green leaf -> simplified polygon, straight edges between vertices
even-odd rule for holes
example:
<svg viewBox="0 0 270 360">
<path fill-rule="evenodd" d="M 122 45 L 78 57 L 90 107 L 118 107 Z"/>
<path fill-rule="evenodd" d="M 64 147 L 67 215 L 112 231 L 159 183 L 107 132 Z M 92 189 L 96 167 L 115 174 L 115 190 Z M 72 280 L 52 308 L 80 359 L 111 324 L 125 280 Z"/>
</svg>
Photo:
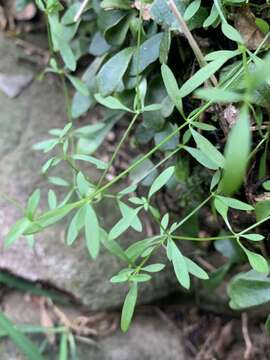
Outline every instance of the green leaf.
<svg viewBox="0 0 270 360">
<path fill-rule="evenodd" d="M 59 360 L 68 360 L 68 340 L 67 333 L 63 333 L 61 336 L 60 346 L 59 355 Z"/>
<path fill-rule="evenodd" d="M 225 160 L 222 154 L 217 150 L 215 146 L 212 145 L 210 141 L 193 129 L 191 128 L 190 130 L 198 148 L 214 163 L 217 164 L 218 167 L 223 168 L 224 166 L 224 162 Z"/>
<path fill-rule="evenodd" d="M 35 344 L 32 343 L 22 332 L 18 330 L 10 320 L 2 313 L 0 313 L 0 327 L 5 331 L 6 331 L 9 336 L 16 345 L 29 360 L 44 360 L 43 356 L 40 353 L 38 349 Z"/>
<path fill-rule="evenodd" d="M 72 159 L 76 160 L 80 160 L 83 161 L 88 162 L 96 166 L 97 168 L 98 169 L 103 170 L 107 169 L 108 165 L 108 164 L 101 160 L 97 159 L 94 157 L 88 155 L 78 154 L 74 154 L 76 155 L 72 155 Z"/>
<path fill-rule="evenodd" d="M 143 107 L 143 112 L 156 111 L 161 110 L 162 106 L 161 104 L 153 104 L 149 105 Z"/>
<path fill-rule="evenodd" d="M 102 96 L 106 96 L 109 95 L 115 91 L 121 82 L 122 78 L 126 71 L 134 51 L 134 48 L 126 48 L 121 51 L 112 57 L 102 67 L 99 72 L 97 76 L 97 80 L 99 91 Z"/>
<path fill-rule="evenodd" d="M 245 235 L 241 235 L 241 237 L 245 238 L 251 241 L 262 241 L 264 238 L 265 237 L 259 234 L 243 234 Z"/>
<path fill-rule="evenodd" d="M 89 96 L 90 95 L 89 90 L 87 86 L 83 81 L 76 77 L 75 76 L 67 75 L 68 78 L 78 92 L 85 96 Z"/>
<path fill-rule="evenodd" d="M 270 215 L 270 200 L 264 200 L 264 201 L 257 202 L 255 206 L 256 220 L 259 221 L 263 219 L 264 219 Z"/>
<path fill-rule="evenodd" d="M 207 131 L 215 131 L 216 129 L 216 127 L 212 125 L 196 121 L 192 121 L 192 123 L 191 124 L 197 128 Z"/>
<path fill-rule="evenodd" d="M 263 183 L 263 187 L 266 191 L 270 191 L 270 180 L 268 180 Z"/>
<path fill-rule="evenodd" d="M 264 274 L 256 272 L 252 270 L 246 273 L 241 273 L 234 277 L 232 281 L 229 284 L 228 289 L 228 293 L 231 300 L 230 305 L 233 309 L 242 309 L 251 307 L 261 305 L 270 301 L 270 279 Z"/>
<path fill-rule="evenodd" d="M 158 264 L 153 264 L 143 267 L 142 270 L 148 272 L 153 273 L 151 272 L 155 273 L 153 272 L 158 272 L 162 271 L 165 267 L 165 265 L 163 264 L 156 263 Z"/>
<path fill-rule="evenodd" d="M 36 189 L 32 194 L 28 200 L 27 204 L 26 213 L 28 217 L 33 217 L 34 214 L 37 208 L 40 201 L 40 189 Z"/>
<path fill-rule="evenodd" d="M 233 27 L 226 22 L 222 22 L 221 28 L 224 35 L 231 40 L 241 44 L 244 44 L 243 38 L 242 37 L 238 31 Z"/>
<path fill-rule="evenodd" d="M 245 253 L 248 258 L 250 264 L 252 268 L 256 271 L 260 273 L 268 273 L 269 269 L 268 264 L 265 258 L 261 255 L 253 252 L 244 247 L 238 239 L 238 243 L 241 247 Z"/>
<path fill-rule="evenodd" d="M 269 314 L 265 323 L 265 328 L 267 332 L 267 333 L 270 337 L 270 316 Z"/>
<path fill-rule="evenodd" d="M 191 19 L 197 12 L 200 8 L 201 4 L 201 0 L 195 0 L 191 2 L 186 9 L 184 15 L 184 20 L 187 21 Z"/>
<path fill-rule="evenodd" d="M 138 287 L 136 282 L 133 282 L 131 286 L 129 291 L 125 299 L 122 311 L 121 318 L 121 328 L 123 332 L 127 331 L 130 325 L 134 312 L 137 299 L 138 291 Z"/>
<path fill-rule="evenodd" d="M 100 228 L 101 233 L 100 236 L 101 241 L 104 247 L 112 254 L 122 260 L 128 263 L 130 263 L 129 257 L 128 257 L 119 244 L 115 241 L 108 238 L 108 234 L 102 229 Z"/>
<path fill-rule="evenodd" d="M 162 32 L 156 34 L 148 39 L 142 43 L 139 49 L 139 54 L 136 50 L 134 53 L 130 69 L 130 75 L 131 75 L 135 76 L 138 72 L 140 74 L 141 72 L 145 70 L 148 66 L 159 58 L 159 53 L 160 45 L 163 34 Z"/>
<path fill-rule="evenodd" d="M 81 207 L 76 213 L 72 219 L 69 225 L 67 233 L 67 243 L 70 247 L 72 245 L 78 236 L 80 231 L 84 225 L 85 221 L 84 222 L 85 216 L 85 207 Z"/>
<path fill-rule="evenodd" d="M 149 238 L 138 241 L 128 247 L 125 252 L 128 257 L 129 258 L 134 262 L 138 257 L 142 255 L 145 251 L 153 246 L 156 242 L 160 241 L 161 237 L 162 236 L 156 236 Z"/>
<path fill-rule="evenodd" d="M 129 218 L 129 216 L 133 216 L 134 212 L 134 209 L 130 207 L 124 203 L 120 201 L 119 202 L 119 206 L 123 219 L 125 218 Z M 131 223 L 131 227 L 136 231 L 141 232 L 142 230 L 142 224 L 138 216 L 135 216 L 133 222 Z"/>
<path fill-rule="evenodd" d="M 76 179 L 77 185 L 79 192 L 82 197 L 86 197 L 87 196 L 94 191 L 93 185 L 89 183 L 86 179 L 83 173 L 81 172 L 80 171 L 77 175 Z"/>
<path fill-rule="evenodd" d="M 67 187 L 69 186 L 69 183 L 65 180 L 59 177 L 55 177 L 51 176 L 52 177 L 48 177 L 48 181 L 53 184 L 58 186 Z"/>
<path fill-rule="evenodd" d="M 187 263 L 186 264 L 185 258 L 172 240 L 168 241 L 170 242 L 171 256 L 175 273 L 177 278 L 179 282 L 184 288 L 189 289 L 190 287 L 190 280 Z"/>
<path fill-rule="evenodd" d="M 77 207 L 76 203 L 72 203 L 74 204 L 67 204 L 65 205 L 49 211 L 40 216 L 37 220 L 37 225 L 42 227 L 46 227 L 53 224 L 58 221 L 62 219 L 64 217 L 75 208 Z"/>
<path fill-rule="evenodd" d="M 225 58 L 218 58 L 218 59 L 206 65 L 195 73 L 192 77 L 183 84 L 179 91 L 179 96 L 183 98 L 191 93 L 207 80 L 228 60 Z"/>
<path fill-rule="evenodd" d="M 206 271 L 203 269 L 193 261 L 190 259 L 186 257 L 184 257 L 187 267 L 189 273 L 196 277 L 200 279 L 206 280 L 210 278 L 209 277 Z"/>
<path fill-rule="evenodd" d="M 220 167 L 217 164 L 210 159 L 199 149 L 186 146 L 183 146 L 184 149 L 201 164 L 205 167 L 210 169 L 212 170 L 216 170 Z"/>
<path fill-rule="evenodd" d="M 133 209 L 133 211 L 129 211 L 129 213 L 124 217 L 119 220 L 113 227 L 110 231 L 109 235 L 109 239 L 115 239 L 118 237 L 130 227 L 133 223 L 142 207 L 140 207 L 136 209 Z"/>
<path fill-rule="evenodd" d="M 57 199 L 56 195 L 54 191 L 50 189 L 48 193 L 48 203 L 50 210 L 52 210 L 56 208 L 57 206 Z"/>
<path fill-rule="evenodd" d="M 182 101 L 180 96 L 179 95 L 179 88 L 176 80 L 173 73 L 169 67 L 165 64 L 162 64 L 161 69 L 162 78 L 168 94 L 171 100 L 178 110 L 182 111 Z"/>
<path fill-rule="evenodd" d="M 20 236 L 24 234 L 24 233 L 28 228 L 31 224 L 31 221 L 27 218 L 23 218 L 19 220 L 11 227 L 5 239 L 4 245 L 7 247 L 11 246 Z"/>
<path fill-rule="evenodd" d="M 86 206 L 85 219 L 85 230 L 86 242 L 88 250 L 93 259 L 94 259 L 98 256 L 100 248 L 100 232 L 98 219 L 94 210 L 91 205 L 87 204 Z"/>
<path fill-rule="evenodd" d="M 237 191 L 241 184 L 245 175 L 246 169 L 248 163 L 248 159 L 250 148 L 250 139 L 249 116 L 248 110 L 245 105 L 241 110 L 240 117 L 236 122 L 229 135 L 225 150 L 225 166 L 223 178 L 222 183 L 222 190 L 225 194 L 229 195 Z M 241 152 L 239 146 L 239 139 L 241 139 Z"/>
<path fill-rule="evenodd" d="M 113 9 L 113 8 L 125 10 L 130 10 L 130 4 L 129 0 L 103 0 L 100 5 L 102 7 L 100 8 L 109 9 Z"/>
<path fill-rule="evenodd" d="M 230 208 L 246 211 L 250 211 L 254 210 L 254 207 L 250 205 L 239 200 L 228 197 L 220 196 L 219 195 L 215 197 L 219 198 L 224 204 L 226 204 L 228 207 L 232 207 Z"/>
<path fill-rule="evenodd" d="M 156 178 L 151 187 L 149 191 L 148 197 L 149 199 L 165 185 L 170 179 L 174 173 L 174 166 L 171 166 L 166 169 Z"/>
<path fill-rule="evenodd" d="M 231 227 L 228 220 L 228 208 L 229 208 L 227 204 L 225 204 L 222 200 L 215 196 L 214 203 L 215 208 L 217 211 L 222 217 L 224 221 L 228 227 L 230 230 L 231 228 Z"/>
<path fill-rule="evenodd" d="M 123 104 L 122 105 L 121 101 L 116 98 L 117 97 L 109 96 L 104 98 L 99 94 L 95 94 L 95 98 L 97 102 L 110 109 L 116 109 L 125 111 L 130 112 L 132 112 L 132 110 L 127 107 Z"/>
<path fill-rule="evenodd" d="M 244 97 L 243 95 L 235 92 L 231 90 L 227 90 L 219 88 L 209 88 L 205 89 L 201 89 L 197 90 L 195 95 L 200 98 L 205 100 L 214 102 L 219 103 L 230 103 L 242 101 Z"/>
</svg>

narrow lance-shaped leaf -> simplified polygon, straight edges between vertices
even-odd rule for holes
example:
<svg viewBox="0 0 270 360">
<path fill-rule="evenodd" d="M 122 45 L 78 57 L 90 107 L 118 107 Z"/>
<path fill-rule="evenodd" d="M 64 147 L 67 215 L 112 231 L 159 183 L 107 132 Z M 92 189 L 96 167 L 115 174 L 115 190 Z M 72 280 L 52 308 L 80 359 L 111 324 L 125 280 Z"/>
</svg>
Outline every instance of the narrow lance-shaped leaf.
<svg viewBox="0 0 270 360">
<path fill-rule="evenodd" d="M 133 283 L 132 283 L 131 287 L 125 299 L 122 311 L 121 320 L 121 328 L 123 332 L 127 331 L 130 325 L 134 312 L 137 299 L 138 289 L 137 283 L 135 282 Z"/>
<path fill-rule="evenodd" d="M 241 110 L 239 119 L 236 122 L 229 135 L 225 151 L 225 166 L 222 184 L 222 190 L 225 194 L 229 195 L 237 191 L 241 184 L 245 175 L 246 169 L 248 163 L 248 159 L 250 148 L 250 139 L 249 116 L 248 110 L 245 105 Z"/>
<path fill-rule="evenodd" d="M 161 72 L 163 80 L 164 83 L 168 94 L 171 100 L 176 107 L 177 109 L 181 111 L 182 107 L 182 102 L 181 98 L 179 94 L 179 88 L 176 80 L 173 73 L 169 67 L 165 64 L 162 64 L 161 68 Z"/>
<path fill-rule="evenodd" d="M 98 256 L 100 248 L 100 232 L 98 219 L 94 210 L 91 205 L 87 204 L 86 206 L 85 221 L 85 228 L 86 242 L 88 250 L 93 259 L 94 259 Z"/>
<path fill-rule="evenodd" d="M 179 282 L 184 288 L 189 289 L 190 285 L 190 279 L 187 264 L 184 257 L 178 248 L 173 241 L 170 240 L 170 242 L 171 256 L 175 273 L 177 278 Z"/>
<path fill-rule="evenodd" d="M 79 92 L 83 95 L 85 96 L 89 96 L 89 91 L 87 86 L 83 81 L 76 77 L 75 76 L 67 75 L 68 78 L 73 85 L 76 89 Z"/>
<path fill-rule="evenodd" d="M 112 96 L 105 97 L 105 98 L 103 97 L 99 94 L 95 94 L 95 98 L 97 102 L 106 107 L 110 109 L 120 110 L 130 112 L 132 112 L 132 110 L 127 107 L 123 104 L 116 98 Z"/>
<path fill-rule="evenodd" d="M 174 172 L 174 166 L 170 166 L 170 167 L 166 169 L 156 178 L 151 187 L 149 191 L 148 198 L 151 198 L 151 196 L 161 189 L 169 180 L 172 176 Z"/>
<path fill-rule="evenodd" d="M 6 237 L 4 244 L 5 244 L 5 247 L 11 246 L 27 229 L 31 224 L 30 220 L 27 218 L 23 218 L 19 220 L 11 227 L 11 228 L 9 232 Z"/>
<path fill-rule="evenodd" d="M 28 200 L 26 212 L 27 214 L 27 216 L 33 216 L 38 206 L 40 199 L 40 189 L 36 189 L 38 190 L 35 190 Z"/>
<path fill-rule="evenodd" d="M 186 257 L 185 256 L 186 265 L 187 263 L 188 272 L 194 276 L 200 279 L 206 280 L 210 278 L 209 277 L 205 270 L 203 269 L 193 261 L 190 259 Z"/>
<path fill-rule="evenodd" d="M 248 258 L 250 264 L 252 268 L 256 271 L 260 273 L 268 273 L 269 269 L 268 263 L 267 262 L 265 258 L 261 255 L 253 252 L 244 247 L 238 238 L 237 242 L 243 250 Z"/>
<path fill-rule="evenodd" d="M 4 330 L 23 353 L 25 355 L 26 355 L 29 360 L 45 360 L 34 343 L 31 342 L 23 333 L 19 331 L 9 319 L 2 313 L 0 313 L 0 327 Z"/>
<path fill-rule="evenodd" d="M 68 360 L 68 340 L 67 333 L 63 333 L 61 336 L 60 346 L 59 355 L 59 360 Z"/>
<path fill-rule="evenodd" d="M 198 148 L 213 162 L 219 167 L 222 168 L 224 167 L 224 162 L 225 160 L 222 154 L 218 151 L 214 145 L 212 145 L 210 141 L 193 129 L 191 128 L 190 130 Z"/>
<path fill-rule="evenodd" d="M 188 80 L 184 83 L 180 89 L 179 94 L 179 96 L 184 97 L 191 93 L 201 85 L 213 75 L 227 60 L 227 59 L 222 57 L 206 65 L 198 71 Z"/>
<path fill-rule="evenodd" d="M 209 101 L 221 103 L 229 103 L 242 101 L 244 96 L 234 91 L 217 88 L 209 88 L 207 89 L 200 89 L 196 92 L 196 96 L 197 96 L 202 99 Z"/>
</svg>

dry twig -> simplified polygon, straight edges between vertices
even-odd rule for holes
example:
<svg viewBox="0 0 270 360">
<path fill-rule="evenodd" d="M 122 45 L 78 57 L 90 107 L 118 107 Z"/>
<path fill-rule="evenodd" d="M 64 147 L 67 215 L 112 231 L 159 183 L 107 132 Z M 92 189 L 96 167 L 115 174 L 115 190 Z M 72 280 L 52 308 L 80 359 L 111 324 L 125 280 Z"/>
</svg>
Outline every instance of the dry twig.
<svg viewBox="0 0 270 360">
<path fill-rule="evenodd" d="M 246 347 L 244 357 L 245 360 L 251 359 L 251 356 L 253 349 L 252 343 L 249 335 L 248 328 L 248 317 L 247 313 L 243 313 L 242 316 L 242 332 Z"/>
</svg>

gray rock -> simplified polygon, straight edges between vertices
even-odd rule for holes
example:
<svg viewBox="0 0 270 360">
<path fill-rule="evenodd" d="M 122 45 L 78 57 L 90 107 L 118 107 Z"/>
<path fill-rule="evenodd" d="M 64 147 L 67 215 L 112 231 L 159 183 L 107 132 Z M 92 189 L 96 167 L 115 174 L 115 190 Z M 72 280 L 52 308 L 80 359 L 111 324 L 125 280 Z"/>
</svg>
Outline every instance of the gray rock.
<svg viewBox="0 0 270 360">
<path fill-rule="evenodd" d="M 19 211 L 0 197 L 0 268 L 31 281 L 46 283 L 69 293 L 80 302 L 89 306 L 92 310 L 105 309 L 121 305 L 127 289 L 123 286 L 110 284 L 109 278 L 122 268 L 122 264 L 104 250 L 95 262 L 90 259 L 83 241 L 77 241 L 72 248 L 67 246 L 64 241 L 65 235 L 65 228 L 64 224 L 54 226 L 37 236 L 35 247 L 30 248 L 24 239 L 17 241 L 11 248 L 4 250 L 2 245 L 4 237 L 10 227 L 21 215 Z M 47 78 L 41 82 L 35 81 L 16 99 L 12 100 L 0 93 L 1 110 L 0 115 L 0 166 L 1 172 L 0 189 L 24 204 L 28 196 L 35 188 L 48 189 L 46 183 L 38 172 L 45 160 L 44 155 L 31 150 L 31 146 L 36 142 L 46 139 L 48 130 L 55 127 L 63 127 L 66 120 L 63 97 L 57 86 L 55 79 Z M 153 276 L 153 280 L 141 287 L 139 302 L 145 302 L 160 298 L 167 295 L 175 289 L 175 279 L 169 269 L 156 276 Z M 24 67 L 18 65 L 16 61 L 16 49 L 12 42 L 0 37 L 0 72 L 18 73 L 25 71 Z M 119 217 L 114 206 L 109 202 L 101 209 L 101 213 L 105 227 L 109 228 Z M 138 233 L 129 233 L 123 240 L 126 246 L 138 238 Z M 44 198 L 47 192 L 43 190 Z"/>
</svg>

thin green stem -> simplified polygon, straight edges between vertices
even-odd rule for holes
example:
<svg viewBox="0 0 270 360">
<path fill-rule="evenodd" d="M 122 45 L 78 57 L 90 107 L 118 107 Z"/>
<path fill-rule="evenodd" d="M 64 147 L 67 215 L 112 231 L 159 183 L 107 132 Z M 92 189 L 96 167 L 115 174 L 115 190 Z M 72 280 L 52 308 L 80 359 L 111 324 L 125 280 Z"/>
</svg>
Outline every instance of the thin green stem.
<svg viewBox="0 0 270 360">
<path fill-rule="evenodd" d="M 176 228 L 173 230 L 175 231 L 180 227 L 188 220 L 199 210 L 214 196 L 214 193 L 212 193 L 202 202 L 194 209 L 185 217 L 178 223 Z"/>
<path fill-rule="evenodd" d="M 122 138 L 118 144 L 113 154 L 107 167 L 103 173 L 98 183 L 97 188 L 101 185 L 108 172 L 117 156 L 120 150 L 120 149 L 127 138 L 129 134 L 139 115 L 138 113 L 136 114 L 135 114 L 131 121 Z"/>
<path fill-rule="evenodd" d="M 239 233 L 235 235 L 240 236 L 248 232 L 256 227 L 269 220 L 270 220 L 270 216 L 267 217 L 259 221 L 252 225 L 240 232 L 241 233 Z"/>
<path fill-rule="evenodd" d="M 64 74 L 60 74 L 62 85 L 64 95 L 65 99 L 67 112 L 68 120 L 70 122 L 72 122 L 71 105 L 70 98 L 67 86 L 66 79 Z"/>
<path fill-rule="evenodd" d="M 174 239 L 179 240 L 196 241 L 200 242 L 203 241 L 213 241 L 217 240 L 232 239 L 236 237 L 233 235 L 222 236 L 210 237 L 192 237 L 171 235 L 171 238 Z"/>
</svg>

